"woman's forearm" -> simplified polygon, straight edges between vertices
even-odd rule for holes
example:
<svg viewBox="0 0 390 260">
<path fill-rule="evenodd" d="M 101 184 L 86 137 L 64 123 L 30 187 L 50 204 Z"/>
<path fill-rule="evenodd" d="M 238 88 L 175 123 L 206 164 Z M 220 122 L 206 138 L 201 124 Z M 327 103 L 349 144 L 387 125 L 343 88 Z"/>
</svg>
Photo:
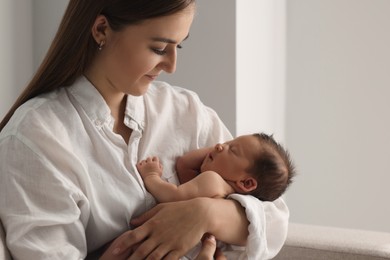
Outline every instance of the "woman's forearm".
<svg viewBox="0 0 390 260">
<path fill-rule="evenodd" d="M 246 246 L 247 238 L 249 234 L 248 228 L 249 222 L 246 217 L 245 210 L 237 201 L 228 199 L 207 199 L 211 201 L 207 201 L 208 209 L 207 208 L 208 216 L 208 223 L 210 224 L 208 228 L 208 232 L 214 235 L 217 239 L 227 243 L 242 246 Z"/>
</svg>

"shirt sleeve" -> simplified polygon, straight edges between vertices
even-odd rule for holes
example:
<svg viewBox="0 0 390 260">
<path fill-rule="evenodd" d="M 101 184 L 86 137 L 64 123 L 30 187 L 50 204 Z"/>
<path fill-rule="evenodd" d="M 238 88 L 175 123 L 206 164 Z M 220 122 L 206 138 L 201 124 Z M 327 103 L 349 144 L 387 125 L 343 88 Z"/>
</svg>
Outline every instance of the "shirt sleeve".
<svg viewBox="0 0 390 260">
<path fill-rule="evenodd" d="M 243 254 L 247 255 L 243 259 L 271 259 L 277 255 L 286 240 L 288 227 L 289 211 L 282 197 L 272 202 L 263 202 L 252 196 L 248 195 L 232 194 L 228 198 L 238 201 L 245 209 L 246 215 L 250 223 L 248 228 L 249 234 L 247 244 Z"/>
<path fill-rule="evenodd" d="M 6 240 L 7 246 L 15 259 L 84 259 L 87 253 L 84 222 L 81 218 L 81 210 L 87 212 L 88 204 L 75 191 L 70 182 L 58 169 L 59 165 L 54 165 L 30 146 L 13 136 L 4 139 L 0 144 L 0 161 L 8 163 L 0 165 L 0 188 L 4 195 L 0 199 L 0 217 L 7 234 Z M 58 155 L 64 156 L 61 152 L 57 151 Z"/>
<path fill-rule="evenodd" d="M 200 143 L 201 145 L 197 148 L 203 147 L 212 146 L 219 142 L 224 142 L 232 139 L 233 138 L 231 134 L 227 128 L 214 110 L 206 106 L 205 105 L 204 111 L 207 116 L 203 116 L 201 124 L 202 124 L 202 131 L 200 135 L 201 137 Z"/>
</svg>

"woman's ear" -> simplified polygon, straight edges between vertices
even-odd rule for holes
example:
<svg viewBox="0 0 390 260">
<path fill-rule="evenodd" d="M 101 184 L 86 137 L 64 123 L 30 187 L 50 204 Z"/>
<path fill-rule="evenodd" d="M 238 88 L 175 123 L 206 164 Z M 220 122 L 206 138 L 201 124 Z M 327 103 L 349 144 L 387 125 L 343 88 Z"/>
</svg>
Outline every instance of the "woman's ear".
<svg viewBox="0 0 390 260">
<path fill-rule="evenodd" d="M 250 176 L 249 177 L 245 177 L 245 179 L 240 180 L 236 182 L 237 187 L 243 192 L 241 193 L 248 193 L 256 189 L 257 187 L 257 180 L 254 178 Z"/>
<path fill-rule="evenodd" d="M 92 35 L 98 45 L 102 43 L 102 42 L 106 42 L 106 39 L 108 31 L 110 28 L 109 23 L 107 19 L 104 15 L 99 15 L 95 20 L 95 21 L 92 28 Z"/>
</svg>

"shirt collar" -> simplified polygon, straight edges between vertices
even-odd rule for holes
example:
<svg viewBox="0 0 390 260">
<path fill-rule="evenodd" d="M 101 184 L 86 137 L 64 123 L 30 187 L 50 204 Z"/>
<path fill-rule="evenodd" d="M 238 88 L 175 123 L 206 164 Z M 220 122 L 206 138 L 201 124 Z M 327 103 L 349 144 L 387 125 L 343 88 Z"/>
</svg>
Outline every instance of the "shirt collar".
<svg viewBox="0 0 390 260">
<path fill-rule="evenodd" d="M 137 96 L 127 95 L 126 109 L 125 112 L 125 121 L 127 120 L 131 120 L 135 121 L 142 130 L 144 129 L 145 125 L 145 110 L 144 97 L 142 96 Z"/>
<path fill-rule="evenodd" d="M 101 126 L 104 124 L 112 124 L 113 120 L 110 109 L 104 99 L 98 91 L 92 84 L 85 76 L 81 76 L 81 77 L 77 79 L 73 86 L 72 85 L 69 89 L 70 92 L 80 104 L 92 122 L 94 122 L 96 126 Z M 145 117 L 144 96 L 135 96 L 127 95 L 126 107 L 125 112 L 125 123 L 128 125 L 130 121 L 135 121 L 141 129 L 144 129 L 145 123 Z"/>
<path fill-rule="evenodd" d="M 77 79 L 75 83 L 69 88 L 69 92 L 73 95 L 77 102 L 80 104 L 87 115 L 91 120 L 93 122 L 98 126 L 102 126 L 103 124 L 108 123 L 112 120 L 111 112 L 107 104 L 104 99 L 98 91 L 90 82 L 86 77 L 82 76 Z"/>
</svg>

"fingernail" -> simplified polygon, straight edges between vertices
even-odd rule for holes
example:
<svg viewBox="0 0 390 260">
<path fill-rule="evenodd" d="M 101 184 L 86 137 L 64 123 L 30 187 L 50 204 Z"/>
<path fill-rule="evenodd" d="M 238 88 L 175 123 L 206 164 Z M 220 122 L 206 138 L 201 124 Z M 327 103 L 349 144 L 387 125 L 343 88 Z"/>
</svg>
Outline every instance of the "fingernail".
<svg viewBox="0 0 390 260">
<path fill-rule="evenodd" d="M 207 238 L 208 240 L 213 241 L 215 242 L 216 240 L 214 236 L 212 235 L 208 235 Z"/>
</svg>

